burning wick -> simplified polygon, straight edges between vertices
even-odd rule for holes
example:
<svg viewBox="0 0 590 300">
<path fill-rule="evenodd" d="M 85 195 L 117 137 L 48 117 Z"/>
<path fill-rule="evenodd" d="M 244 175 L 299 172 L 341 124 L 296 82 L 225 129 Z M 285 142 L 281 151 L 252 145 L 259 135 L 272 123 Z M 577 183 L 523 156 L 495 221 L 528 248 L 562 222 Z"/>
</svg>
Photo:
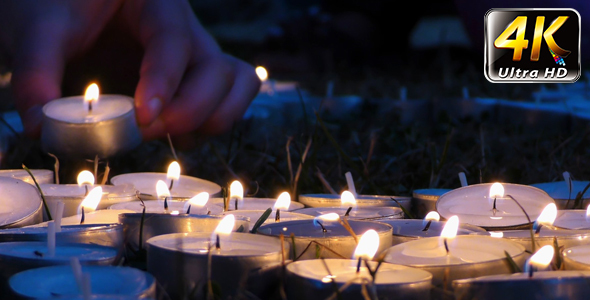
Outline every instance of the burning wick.
<svg viewBox="0 0 590 300">
<path fill-rule="evenodd" d="M 235 210 L 238 210 L 238 199 L 236 196 L 235 201 Z"/>
<path fill-rule="evenodd" d="M 190 214 L 191 206 L 193 205 L 189 204 L 186 214 Z"/>
<path fill-rule="evenodd" d="M 358 274 L 360 273 L 361 261 L 362 258 L 360 256 L 358 259 L 356 273 Z"/>
<path fill-rule="evenodd" d="M 318 220 L 314 220 L 314 222 L 318 224 L 322 229 L 322 230 L 325 234 L 327 231 L 327 229 L 323 226 L 322 222 L 321 222 Z"/>
<path fill-rule="evenodd" d="M 541 229 L 543 226 L 542 224 L 539 224 L 535 227 L 537 227 L 535 231 L 535 234 L 539 234 Z"/>
<path fill-rule="evenodd" d="M 167 201 L 168 197 L 165 197 L 164 200 L 164 207 L 165 211 L 168 211 L 168 203 Z"/>
<path fill-rule="evenodd" d="M 353 207 L 349 207 L 346 212 L 344 216 L 347 217 L 348 217 Z"/>
<path fill-rule="evenodd" d="M 85 213 L 84 206 L 82 206 L 81 209 L 81 217 L 80 224 L 84 224 L 85 220 Z"/>
<path fill-rule="evenodd" d="M 493 206 L 492 211 L 494 216 L 495 216 L 497 211 L 496 204 L 497 201 L 496 200 L 497 198 L 495 197 L 493 202 Z"/>
<path fill-rule="evenodd" d="M 447 243 L 447 239 L 445 238 L 444 237 L 443 242 L 447 255 L 449 254 L 449 248 Z"/>
<path fill-rule="evenodd" d="M 170 185 L 169 186 L 169 190 L 172 190 L 174 183 L 174 179 L 171 179 Z"/>
<path fill-rule="evenodd" d="M 280 209 L 277 209 L 276 212 L 275 218 L 275 222 L 280 222 Z"/>
<path fill-rule="evenodd" d="M 428 231 L 428 230 L 432 223 L 432 220 L 429 220 L 426 225 L 423 229 L 422 231 Z M 446 240 L 445 241 L 446 243 Z"/>
<path fill-rule="evenodd" d="M 218 233 L 216 236 L 216 242 L 215 246 L 217 250 L 220 250 L 220 237 Z"/>
</svg>

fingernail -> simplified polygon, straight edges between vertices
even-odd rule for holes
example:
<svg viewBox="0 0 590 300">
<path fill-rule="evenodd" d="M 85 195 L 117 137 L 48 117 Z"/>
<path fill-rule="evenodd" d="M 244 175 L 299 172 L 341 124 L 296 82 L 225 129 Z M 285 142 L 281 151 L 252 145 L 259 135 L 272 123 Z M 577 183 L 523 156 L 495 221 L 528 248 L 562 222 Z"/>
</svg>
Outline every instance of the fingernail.
<svg viewBox="0 0 590 300">
<path fill-rule="evenodd" d="M 39 134 L 40 126 L 43 117 L 42 110 L 42 106 L 38 105 L 34 105 L 26 111 L 22 117 L 22 120 L 24 133 L 30 136 L 36 136 Z"/>
<path fill-rule="evenodd" d="M 149 114 L 152 120 L 153 120 L 157 117 L 158 117 L 162 109 L 162 103 L 160 99 L 156 97 L 150 99 L 147 104 L 147 108 L 149 112 Z"/>
</svg>

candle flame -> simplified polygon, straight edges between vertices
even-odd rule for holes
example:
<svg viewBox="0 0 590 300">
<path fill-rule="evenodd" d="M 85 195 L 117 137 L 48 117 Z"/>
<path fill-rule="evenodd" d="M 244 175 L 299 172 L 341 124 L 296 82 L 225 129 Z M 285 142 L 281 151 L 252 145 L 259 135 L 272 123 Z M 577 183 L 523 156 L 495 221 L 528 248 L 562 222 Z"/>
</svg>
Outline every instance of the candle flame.
<svg viewBox="0 0 590 300">
<path fill-rule="evenodd" d="M 236 197 L 240 199 L 243 199 L 243 196 L 244 192 L 242 184 L 238 181 L 233 181 L 230 186 L 230 198 L 232 198 Z"/>
<path fill-rule="evenodd" d="M 329 214 L 324 214 L 316 217 L 316 219 L 320 220 L 321 221 L 326 221 L 330 222 L 337 221 L 341 218 L 340 217 L 337 213 L 327 213 Z"/>
<path fill-rule="evenodd" d="M 554 222 L 557 216 L 557 208 L 555 204 L 553 203 L 549 203 L 543 210 L 539 216 L 536 221 L 537 225 L 542 225 L 551 226 Z"/>
<path fill-rule="evenodd" d="M 190 199 L 189 199 L 188 203 L 197 207 L 197 208 L 201 208 L 205 206 L 207 203 L 209 199 L 209 193 L 205 192 L 202 192 L 198 194 Z"/>
<path fill-rule="evenodd" d="M 284 210 L 288 210 L 290 206 L 291 200 L 290 194 L 288 192 L 284 192 L 279 195 L 279 196 L 273 207 L 274 212 L 275 211 L 278 209 Z"/>
<path fill-rule="evenodd" d="M 491 237 L 496 238 L 503 238 L 503 232 L 501 231 L 490 231 L 489 233 Z"/>
<path fill-rule="evenodd" d="M 554 247 L 551 245 L 546 245 L 539 249 L 534 255 L 533 254 L 529 260 L 529 264 L 539 268 L 544 268 L 548 266 L 552 260 L 554 256 Z"/>
<path fill-rule="evenodd" d="M 586 213 L 586 220 L 589 221 L 590 219 L 590 204 L 587 208 Z"/>
<path fill-rule="evenodd" d="M 263 67 L 261 66 L 257 66 L 259 67 L 256 67 L 255 71 L 260 80 L 264 82 L 265 81 L 268 79 L 268 74 L 267 70 Z"/>
<path fill-rule="evenodd" d="M 448 239 L 452 239 L 456 237 L 459 225 L 459 219 L 456 215 L 451 217 L 450 217 L 447 221 L 441 233 L 440 237 Z"/>
<path fill-rule="evenodd" d="M 425 216 L 424 220 L 427 221 L 431 221 L 429 220 L 435 221 L 439 221 L 440 219 L 440 215 L 435 211 L 431 211 Z"/>
<path fill-rule="evenodd" d="M 490 188 L 489 197 L 492 201 L 495 198 L 500 198 L 504 197 L 504 188 L 502 184 L 498 182 L 495 182 Z"/>
<path fill-rule="evenodd" d="M 173 161 L 169 166 L 167 172 L 167 179 L 172 180 L 178 181 L 180 177 L 180 172 L 181 172 L 179 163 L 175 161 Z"/>
<path fill-rule="evenodd" d="M 94 211 L 100 202 L 101 201 L 102 193 L 102 187 L 98 186 L 91 190 L 85 198 L 80 204 L 78 208 L 78 214 L 81 214 L 81 210 L 83 206 L 84 208 L 86 213 L 90 211 Z"/>
<path fill-rule="evenodd" d="M 163 199 L 171 196 L 169 189 L 167 185 L 164 181 L 160 180 L 158 180 L 156 184 L 156 190 L 157 198 L 159 199 Z"/>
<path fill-rule="evenodd" d="M 344 208 L 352 207 L 356 207 L 356 200 L 353 194 L 349 191 L 343 191 L 341 195 L 341 207 L 346 207 Z"/>
<path fill-rule="evenodd" d="M 379 238 L 378 234 L 375 230 L 371 229 L 364 233 L 361 237 L 355 250 L 352 259 L 356 259 L 360 258 L 368 260 L 372 260 L 377 251 L 379 247 Z"/>
<path fill-rule="evenodd" d="M 89 171 L 85 170 L 80 172 L 77 178 L 77 184 L 80 186 L 85 185 L 83 184 L 94 185 L 95 181 L 94 175 Z"/>
<path fill-rule="evenodd" d="M 97 84 L 95 83 L 91 83 L 87 88 L 85 92 L 84 98 L 84 102 L 87 103 L 91 102 L 95 103 L 98 101 L 99 97 L 99 88 Z"/>
<path fill-rule="evenodd" d="M 214 234 L 219 235 L 229 235 L 232 231 L 235 224 L 235 217 L 233 214 L 229 214 L 224 217 L 219 223 L 215 230 L 214 229 Z"/>
</svg>

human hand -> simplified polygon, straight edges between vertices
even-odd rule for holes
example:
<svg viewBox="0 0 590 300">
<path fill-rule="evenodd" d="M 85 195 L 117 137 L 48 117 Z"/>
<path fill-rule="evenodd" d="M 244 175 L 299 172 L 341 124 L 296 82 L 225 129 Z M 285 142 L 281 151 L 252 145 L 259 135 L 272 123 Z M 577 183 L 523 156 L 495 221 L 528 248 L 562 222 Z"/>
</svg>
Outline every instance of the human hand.
<svg viewBox="0 0 590 300">
<path fill-rule="evenodd" d="M 0 5 L 0 45 L 13 69 L 12 86 L 27 134 L 37 135 L 42 117 L 41 108 L 46 102 L 61 97 L 61 89 L 66 63 L 82 56 L 96 46 L 96 41 L 108 26 L 123 31 L 143 49 L 143 56 L 140 64 L 135 71 L 140 74 L 135 91 L 136 116 L 145 140 L 161 137 L 167 133 L 179 135 L 195 130 L 208 134 L 216 134 L 228 129 L 239 119 L 258 90 L 260 83 L 252 67 L 244 62 L 223 53 L 212 38 L 199 23 L 186 0 L 124 0 L 60 1 L 9 0 Z"/>
</svg>

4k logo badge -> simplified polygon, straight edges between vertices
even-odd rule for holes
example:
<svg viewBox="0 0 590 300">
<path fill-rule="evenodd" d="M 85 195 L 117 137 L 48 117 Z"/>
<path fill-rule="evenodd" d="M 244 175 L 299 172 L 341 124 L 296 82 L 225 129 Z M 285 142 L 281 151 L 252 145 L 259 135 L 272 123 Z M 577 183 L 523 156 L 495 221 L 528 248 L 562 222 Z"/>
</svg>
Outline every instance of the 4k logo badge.
<svg viewBox="0 0 590 300">
<path fill-rule="evenodd" d="M 484 72 L 487 79 L 491 82 L 512 82 L 516 83 L 535 82 L 576 82 L 581 75 L 580 54 L 580 17 L 577 11 L 573 9 L 490 9 L 485 16 L 485 59 Z"/>
</svg>

